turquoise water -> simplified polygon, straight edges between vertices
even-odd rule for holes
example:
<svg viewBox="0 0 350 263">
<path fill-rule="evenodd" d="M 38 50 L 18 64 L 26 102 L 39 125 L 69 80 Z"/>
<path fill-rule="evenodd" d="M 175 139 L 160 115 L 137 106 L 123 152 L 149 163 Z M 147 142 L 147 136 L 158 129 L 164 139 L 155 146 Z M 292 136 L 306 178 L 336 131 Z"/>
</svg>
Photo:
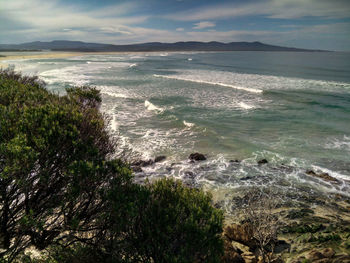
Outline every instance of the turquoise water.
<svg viewBox="0 0 350 263">
<path fill-rule="evenodd" d="M 137 180 L 166 176 L 175 176 L 193 185 L 201 185 L 227 193 L 251 186 L 274 186 L 287 193 L 316 192 L 321 195 L 336 192 L 350 196 L 350 53 L 229 52 L 165 53 L 152 53 L 96 55 L 87 55 L 62 59 L 52 59 L 12 61 L 16 68 L 26 73 L 37 74 L 46 81 L 50 90 L 64 93 L 64 88 L 73 85 L 93 85 L 101 90 L 103 101 L 101 110 L 109 116 L 111 131 L 119 138 L 119 149 L 136 158 L 148 159 L 160 155 L 167 155 L 166 161 L 144 169 L 142 173 L 135 174 Z M 331 184 L 304 174 L 307 169 L 328 173 L 339 180 L 339 184 Z M 202 152 L 208 157 L 207 161 L 193 164 L 188 162 L 187 157 L 192 152 Z M 258 166 L 256 161 L 264 157 L 270 162 L 266 165 Z M 241 163 L 231 163 L 231 159 L 239 159 Z"/>
</svg>

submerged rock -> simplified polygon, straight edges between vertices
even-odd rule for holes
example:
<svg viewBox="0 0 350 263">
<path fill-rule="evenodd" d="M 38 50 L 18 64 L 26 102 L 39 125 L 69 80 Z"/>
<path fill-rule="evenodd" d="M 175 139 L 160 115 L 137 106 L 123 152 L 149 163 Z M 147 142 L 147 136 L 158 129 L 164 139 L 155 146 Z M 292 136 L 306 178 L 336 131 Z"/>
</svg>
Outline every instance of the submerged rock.
<svg viewBox="0 0 350 263">
<path fill-rule="evenodd" d="M 308 170 L 307 169 L 306 174 L 312 176 L 317 177 L 326 181 L 335 183 L 339 183 L 339 181 L 335 178 L 331 176 L 327 173 L 319 173 L 319 174 L 314 172 L 313 170 Z"/>
<path fill-rule="evenodd" d="M 189 171 L 185 171 L 184 175 L 186 176 L 184 177 L 187 177 L 191 179 L 194 179 L 196 176 L 193 172 Z"/>
<path fill-rule="evenodd" d="M 268 163 L 267 159 L 262 159 L 257 162 L 259 165 L 266 164 Z"/>
<path fill-rule="evenodd" d="M 189 159 L 192 161 L 202 161 L 206 160 L 206 158 L 203 154 L 199 153 L 192 153 L 191 155 L 190 153 Z"/>
<path fill-rule="evenodd" d="M 132 163 L 130 164 L 133 166 L 145 167 L 153 164 L 155 162 L 151 159 L 147 160 L 139 160 L 135 161 Z"/>
<path fill-rule="evenodd" d="M 153 160 L 154 159 L 144 160 L 137 160 L 131 163 L 131 166 L 134 171 L 136 170 L 139 171 L 140 167 L 144 167 L 152 165 L 158 162 L 161 162 L 165 160 L 166 158 L 166 156 L 158 156 Z"/>
</svg>

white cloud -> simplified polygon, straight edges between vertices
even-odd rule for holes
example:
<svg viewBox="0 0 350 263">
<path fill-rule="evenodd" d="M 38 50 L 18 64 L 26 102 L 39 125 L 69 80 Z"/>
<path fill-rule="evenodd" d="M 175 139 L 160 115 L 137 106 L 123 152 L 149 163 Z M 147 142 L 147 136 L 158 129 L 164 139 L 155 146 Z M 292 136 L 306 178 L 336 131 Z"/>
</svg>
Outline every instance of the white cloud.
<svg viewBox="0 0 350 263">
<path fill-rule="evenodd" d="M 270 18 L 287 19 L 306 17 L 345 18 L 350 18 L 350 5 L 348 0 L 336 0 L 332 1 L 328 0 L 268 0 L 266 1 L 258 1 L 252 2 L 250 1 L 243 4 L 231 3 L 233 4 L 219 4 L 198 8 L 164 16 L 166 18 L 179 21 L 191 21 L 217 19 L 228 19 L 236 17 L 260 15 L 265 16 Z"/>
<path fill-rule="evenodd" d="M 200 21 L 202 22 L 195 23 L 193 29 L 202 29 L 214 27 L 216 26 L 216 24 L 212 22 L 208 21 Z"/>
<path fill-rule="evenodd" d="M 180 32 L 184 31 L 184 28 L 179 27 L 181 28 L 176 28 L 176 31 Z"/>
<path fill-rule="evenodd" d="M 108 26 L 110 27 L 104 27 L 100 28 L 100 31 L 108 34 L 113 34 L 117 33 L 127 35 L 132 35 L 133 33 L 129 31 L 125 28 L 121 27 L 117 28 L 119 27 Z"/>
<path fill-rule="evenodd" d="M 149 16 L 130 16 L 130 10 L 136 6 L 130 3 L 126 4 L 117 4 L 89 11 L 83 9 L 75 5 L 63 5 L 56 0 L 47 1 L 43 0 L 18 0 L 14 1 L 6 1 L 2 3 L 0 16 L 6 20 L 6 26 L 2 25 L 2 36 L 6 31 L 10 34 L 20 34 L 24 32 L 31 33 L 32 40 L 47 38 L 48 35 L 56 34 L 60 33 L 59 39 L 68 36 L 81 36 L 85 34 L 92 34 L 92 32 L 99 32 L 109 34 L 131 34 L 131 32 L 123 29 L 123 27 L 143 22 L 147 20 Z M 18 28 L 14 31 L 11 24 L 22 24 L 27 27 Z"/>
</svg>

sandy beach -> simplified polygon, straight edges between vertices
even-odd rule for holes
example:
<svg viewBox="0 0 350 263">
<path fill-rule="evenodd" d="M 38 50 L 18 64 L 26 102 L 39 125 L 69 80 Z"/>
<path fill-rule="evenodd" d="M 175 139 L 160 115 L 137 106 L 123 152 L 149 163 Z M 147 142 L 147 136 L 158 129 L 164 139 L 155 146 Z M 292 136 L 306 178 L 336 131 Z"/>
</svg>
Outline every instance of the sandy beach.
<svg viewBox="0 0 350 263">
<path fill-rule="evenodd" d="M 129 52 L 47 52 L 40 54 L 31 54 L 31 52 L 23 52 L 23 54 L 22 55 L 19 51 L 17 55 L 8 55 L 7 56 L 5 52 L 0 55 L 4 55 L 4 57 L 0 57 L 0 68 L 7 68 L 10 63 L 6 62 L 8 61 L 26 59 L 45 59 L 60 58 L 64 58 L 78 56 L 89 54 L 90 56 L 91 54 L 98 55 L 108 54 L 119 53 L 131 53 Z"/>
<path fill-rule="evenodd" d="M 0 68 L 7 68 L 9 64 L 7 61 L 17 60 L 26 59 L 44 59 L 57 58 L 61 58 L 72 57 L 82 55 L 87 53 L 79 52 L 47 52 L 40 54 L 31 54 L 28 52 L 25 53 L 16 55 L 12 55 L 6 56 L 5 54 L 1 54 L 5 56 L 4 57 L 0 57 Z"/>
</svg>

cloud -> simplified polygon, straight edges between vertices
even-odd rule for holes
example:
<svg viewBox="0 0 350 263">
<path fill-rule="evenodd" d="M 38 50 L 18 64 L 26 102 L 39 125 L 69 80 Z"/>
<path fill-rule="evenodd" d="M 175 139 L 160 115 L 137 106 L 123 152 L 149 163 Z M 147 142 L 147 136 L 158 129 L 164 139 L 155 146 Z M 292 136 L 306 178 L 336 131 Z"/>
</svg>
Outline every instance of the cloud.
<svg viewBox="0 0 350 263">
<path fill-rule="evenodd" d="M 184 31 L 184 28 L 179 27 L 181 28 L 176 28 L 176 31 L 180 32 Z"/>
<path fill-rule="evenodd" d="M 208 21 L 200 21 L 202 22 L 195 23 L 193 29 L 202 29 L 214 27 L 216 26 L 216 24 L 212 22 Z"/>
<path fill-rule="evenodd" d="M 8 34 L 12 36 L 16 35 L 22 35 L 22 38 L 30 40 L 47 39 L 51 34 L 61 39 L 67 37 L 80 37 L 90 34 L 92 37 L 92 32 L 106 34 L 132 34 L 123 27 L 145 22 L 149 16 L 135 15 L 130 15 L 130 11 L 137 6 L 131 3 L 125 4 L 117 4 L 100 8 L 95 8 L 92 10 L 87 10 L 80 6 L 63 4 L 56 0 L 47 1 L 43 0 L 17 0 L 15 1 L 6 1 L 1 5 L 0 21 L 4 21 L 1 25 L 2 35 Z M 18 25 L 15 29 L 13 25 Z"/>
<path fill-rule="evenodd" d="M 235 3 L 211 5 L 184 11 L 163 16 L 168 19 L 180 21 L 191 21 L 217 19 L 231 19 L 235 17 L 261 15 L 269 18 L 288 19 L 293 19 L 305 17 L 345 18 L 350 18 L 350 5 L 348 0 L 336 0 L 332 1 L 326 0 L 270 0 L 264 1 L 260 0 L 255 2 L 247 1 L 242 4 Z"/>
<path fill-rule="evenodd" d="M 119 34 L 130 35 L 134 34 L 125 28 L 123 30 L 123 27 L 116 27 L 110 26 L 108 27 L 104 27 L 100 28 L 100 32 L 106 33 L 109 34 L 117 34 L 115 33 Z"/>
</svg>

